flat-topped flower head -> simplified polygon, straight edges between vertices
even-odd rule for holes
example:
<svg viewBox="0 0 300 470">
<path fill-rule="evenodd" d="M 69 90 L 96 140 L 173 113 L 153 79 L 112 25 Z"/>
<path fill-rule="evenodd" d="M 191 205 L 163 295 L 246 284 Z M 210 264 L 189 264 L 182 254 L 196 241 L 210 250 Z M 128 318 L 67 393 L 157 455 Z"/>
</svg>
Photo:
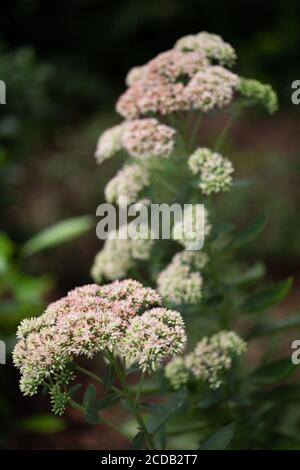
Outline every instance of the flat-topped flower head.
<svg viewBox="0 0 300 470">
<path fill-rule="evenodd" d="M 204 220 L 202 219 L 200 209 L 194 204 L 190 204 L 184 207 L 182 219 L 175 221 L 172 232 L 172 238 L 182 245 L 188 250 L 193 250 L 202 248 L 202 241 L 204 242 L 206 236 L 210 234 L 212 226 L 209 221 L 209 216 L 208 212 L 206 208 L 204 208 Z"/>
<path fill-rule="evenodd" d="M 222 331 L 209 338 L 205 337 L 198 342 L 193 352 L 179 358 L 175 358 L 165 367 L 165 374 L 175 389 L 188 382 L 190 379 L 199 381 L 205 384 L 212 389 L 218 389 L 224 383 L 226 374 L 234 365 L 235 360 L 246 351 L 246 344 L 235 332 L 229 331 Z M 178 374 L 181 378 L 180 382 L 177 378 Z"/>
<path fill-rule="evenodd" d="M 184 350 L 186 343 L 185 325 L 179 312 L 162 308 L 155 308 L 148 311 L 138 317 L 133 318 L 130 322 L 123 340 L 120 342 L 120 350 L 128 365 L 136 364 L 144 371 L 156 370 L 163 361 L 178 354 Z"/>
<path fill-rule="evenodd" d="M 108 203 L 118 203 L 120 198 L 126 198 L 128 205 L 138 200 L 141 192 L 150 184 L 150 176 L 148 170 L 140 165 L 135 163 L 126 165 L 109 181 L 105 188 L 105 197 Z"/>
<path fill-rule="evenodd" d="M 207 255 L 200 251 L 182 251 L 174 256 L 170 264 L 159 274 L 157 282 L 159 292 L 165 300 L 175 305 L 184 304 L 196 304 L 201 300 L 203 279 L 201 274 L 198 270 L 204 267 L 207 261 Z"/>
<path fill-rule="evenodd" d="M 142 314 L 150 308 L 161 306 L 161 297 L 153 288 L 145 287 L 139 282 L 131 279 L 126 279 L 122 281 L 117 280 L 113 283 L 101 286 L 99 290 L 100 294 L 109 301 L 113 311 L 117 312 L 118 317 L 121 318 L 123 331 L 127 328 L 129 319 Z"/>
<path fill-rule="evenodd" d="M 95 154 L 96 159 L 99 164 L 103 162 L 106 159 L 110 158 L 116 154 L 117 152 L 121 150 L 121 144 L 122 124 L 121 124 L 111 127 L 113 128 L 108 129 L 101 134 L 98 140 L 96 149 Z"/>
<path fill-rule="evenodd" d="M 204 53 L 200 51 L 183 53 L 181 50 L 172 49 L 161 53 L 147 64 L 144 69 L 144 80 L 150 79 L 153 77 L 158 77 L 167 82 L 173 82 L 173 83 L 190 78 L 196 74 L 201 69 L 205 67 L 209 64 Z"/>
<path fill-rule="evenodd" d="M 175 357 L 169 361 L 165 367 L 165 376 L 169 381 L 174 389 L 176 390 L 188 383 L 190 375 L 189 371 L 185 365 L 184 357 Z"/>
<path fill-rule="evenodd" d="M 127 226 L 124 226 L 115 232 L 111 232 L 110 237 L 105 241 L 104 246 L 96 256 L 91 271 L 92 278 L 97 282 L 102 282 L 103 278 L 113 280 L 125 277 L 128 272 L 135 266 L 138 260 L 148 260 L 150 257 L 151 251 L 153 244 L 153 240 L 150 235 L 146 238 L 138 238 L 132 239 L 126 234 Z M 124 232 L 124 236 L 122 236 L 122 232 Z"/>
<path fill-rule="evenodd" d="M 185 88 L 183 94 L 183 100 L 186 104 L 187 109 L 196 110 L 206 113 L 217 109 L 221 109 L 229 105 L 232 101 L 234 97 L 234 93 L 240 86 L 240 78 L 235 74 L 220 66 L 210 66 L 199 71 L 191 80 Z"/>
<path fill-rule="evenodd" d="M 203 338 L 196 346 L 193 352 L 186 356 L 185 362 L 187 367 L 193 374 L 197 380 L 207 382 L 210 388 L 215 389 L 219 388 L 222 384 L 223 380 L 222 379 L 224 373 L 232 367 L 234 359 L 243 354 L 246 349 L 246 344 L 235 332 L 222 331 L 209 338 Z"/>
<path fill-rule="evenodd" d="M 22 375 L 20 384 L 22 392 L 26 395 L 31 395 L 37 392 L 37 388 L 51 378 L 57 381 L 65 381 L 66 376 L 69 381 L 72 374 L 65 374 L 74 357 L 81 355 L 91 357 L 98 352 L 112 346 L 120 337 L 119 329 L 121 324 L 119 316 L 112 316 L 104 306 L 101 299 L 97 300 L 91 295 L 77 297 L 76 292 L 72 294 L 50 306 L 40 318 L 36 327 L 24 335 L 22 323 L 18 332 L 19 340 L 14 350 L 13 357 L 15 365 L 19 367 Z M 52 316 L 52 322 L 51 326 L 49 320 Z"/>
<path fill-rule="evenodd" d="M 117 112 L 126 119 L 135 119 L 144 116 L 152 115 L 155 113 L 166 115 L 179 110 L 185 109 L 186 105 L 183 97 L 184 85 L 181 83 L 166 83 L 160 79 L 153 79 L 150 81 L 139 81 L 131 87 L 126 90 L 120 97 L 117 102 L 116 107 Z"/>
<path fill-rule="evenodd" d="M 173 258 L 172 262 L 176 263 L 178 265 L 183 265 L 187 266 L 193 270 L 200 270 L 204 268 L 207 264 L 209 260 L 208 256 L 205 252 L 201 250 L 195 251 L 191 251 L 183 250 L 183 251 L 176 253 Z"/>
<path fill-rule="evenodd" d="M 189 52 L 184 52 L 174 49 L 162 53 L 142 67 L 135 68 L 130 71 L 127 81 L 131 85 L 119 99 L 116 106 L 117 112 L 127 119 L 133 119 L 155 113 L 165 115 L 177 111 L 199 110 L 207 112 L 215 108 L 221 108 L 228 105 L 232 101 L 234 92 L 239 85 L 239 77 L 221 66 L 210 65 L 203 51 Z"/>
<path fill-rule="evenodd" d="M 97 282 L 101 282 L 105 279 L 112 280 L 125 278 L 128 272 L 134 265 L 134 260 L 132 256 L 129 240 L 121 240 L 117 238 L 115 239 L 108 239 L 106 240 L 103 248 L 99 251 L 95 257 L 91 272 L 91 277 Z"/>
<path fill-rule="evenodd" d="M 209 195 L 212 193 L 217 193 L 221 191 L 226 191 L 230 189 L 232 181 L 232 174 L 234 170 L 231 161 L 221 155 L 206 148 L 199 148 L 188 158 L 188 166 L 194 174 L 199 174 L 200 178 L 200 181 L 198 185 L 205 195 Z"/>
<path fill-rule="evenodd" d="M 126 122 L 123 126 L 123 131 L 121 140 L 123 146 L 131 156 L 136 158 L 161 157 L 169 157 L 173 151 L 175 143 L 174 138 L 175 134 L 175 130 L 168 126 L 160 124 L 158 120 L 153 118 L 147 118 L 143 119 L 138 119 Z"/>
<path fill-rule="evenodd" d="M 230 44 L 225 42 L 219 35 L 213 34 L 204 31 L 194 35 L 188 35 L 181 38 L 175 43 L 175 48 L 184 51 L 195 51 L 204 53 L 208 59 L 226 66 L 232 67 L 236 60 L 236 54 L 234 48 Z"/>
<path fill-rule="evenodd" d="M 126 84 L 129 86 L 133 86 L 139 82 L 143 82 L 160 81 L 166 84 L 171 83 L 175 83 L 180 81 L 184 82 L 193 76 L 201 69 L 209 65 L 209 63 L 204 52 L 200 51 L 187 52 L 185 53 L 177 49 L 172 49 L 161 53 L 144 65 L 139 67 L 132 68 L 129 72 L 126 79 Z"/>
<path fill-rule="evenodd" d="M 132 306 L 135 310 L 135 314 L 137 314 L 143 306 L 148 308 L 150 306 L 156 306 L 161 304 L 161 298 L 159 294 L 153 289 L 148 287 L 144 287 L 140 282 L 132 279 L 128 279 L 121 281 L 116 281 L 112 283 L 101 286 L 98 286 L 99 294 L 110 301 L 117 302 L 126 300 L 130 306 Z"/>
<path fill-rule="evenodd" d="M 161 304 L 160 296 L 152 289 L 143 287 L 138 281 L 126 280 L 103 286 L 93 284 L 80 287 L 73 290 L 65 297 L 49 305 L 44 314 L 37 318 L 23 321 L 19 326 L 17 335 L 19 339 L 13 353 L 13 359 L 15 366 L 19 368 L 21 373 L 20 387 L 24 395 L 32 395 L 36 393 L 40 385 L 48 385 L 55 383 L 59 385 L 67 385 L 74 376 L 72 362 L 79 356 L 93 357 L 97 353 L 107 350 L 114 350 L 125 334 L 127 325 L 132 317 L 143 314 L 149 308 L 155 307 Z"/>
</svg>

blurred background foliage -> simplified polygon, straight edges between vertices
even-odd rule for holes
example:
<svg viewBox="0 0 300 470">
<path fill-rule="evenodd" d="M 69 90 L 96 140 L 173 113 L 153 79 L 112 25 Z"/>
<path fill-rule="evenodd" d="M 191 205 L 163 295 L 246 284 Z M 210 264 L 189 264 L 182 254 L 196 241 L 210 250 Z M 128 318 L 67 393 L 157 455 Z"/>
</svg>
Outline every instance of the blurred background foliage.
<svg viewBox="0 0 300 470">
<path fill-rule="evenodd" d="M 89 271 L 95 252 L 101 247 L 93 231 L 95 208 L 103 199 L 103 188 L 121 162 L 113 160 L 97 168 L 92 155 L 100 131 L 120 120 L 112 111 L 115 100 L 124 88 L 124 78 L 129 67 L 144 63 L 158 53 L 171 47 L 179 36 L 204 30 L 219 34 L 236 48 L 239 59 L 237 69 L 240 74 L 271 83 L 279 95 L 280 110 L 273 119 L 256 110 L 240 119 L 226 144 L 227 155 L 233 158 L 238 178 L 248 177 L 250 185 L 238 186 L 233 191 L 216 200 L 222 221 L 242 224 L 260 213 L 263 207 L 269 215 L 268 227 L 260 242 L 245 248 L 242 255 L 248 259 L 261 257 L 269 269 L 271 278 L 278 279 L 292 273 L 295 279 L 295 289 L 290 302 L 297 304 L 297 292 L 300 267 L 298 238 L 300 221 L 297 211 L 300 201 L 299 178 L 300 174 L 299 107 L 291 104 L 291 81 L 300 78 L 299 63 L 300 30 L 299 25 L 300 3 L 295 0 L 226 2 L 214 0 L 121 0 L 112 2 L 97 0 L 62 0 L 58 2 L 43 2 L 39 0 L 13 0 L 1 4 L 0 29 L 0 79 L 5 81 L 7 89 L 7 105 L 0 105 L 0 185 L 1 231 L 0 242 L 0 336 L 7 341 L 9 351 L 13 345 L 16 326 L 22 317 L 40 313 L 47 301 L 55 299 L 76 285 L 90 282 Z M 11 367 L 0 366 L 0 446 L 38 447 L 37 435 L 25 439 L 24 433 L 60 432 L 63 447 L 71 446 L 62 421 L 43 413 L 43 403 L 22 398 L 17 389 L 17 375 Z M 213 135 L 220 122 L 212 120 L 202 132 L 201 139 L 204 144 Z M 91 437 L 81 445 L 87 448 L 104 445 Z M 34 237 L 38 232 L 61 221 L 65 221 L 38 237 Z M 59 445 L 57 438 L 47 445 Z"/>
</svg>

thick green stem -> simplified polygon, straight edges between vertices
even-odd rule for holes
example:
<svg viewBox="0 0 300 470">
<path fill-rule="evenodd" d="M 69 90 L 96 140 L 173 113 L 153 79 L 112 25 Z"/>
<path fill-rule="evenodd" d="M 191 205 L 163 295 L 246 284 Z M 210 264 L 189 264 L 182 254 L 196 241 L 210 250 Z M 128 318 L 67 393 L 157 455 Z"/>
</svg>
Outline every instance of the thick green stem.
<svg viewBox="0 0 300 470">
<path fill-rule="evenodd" d="M 226 330 L 229 326 L 229 321 L 228 317 L 229 311 L 227 303 L 227 293 L 226 289 L 221 280 L 219 275 L 219 271 L 214 254 L 211 249 L 208 245 L 207 251 L 209 256 L 212 273 L 215 283 L 220 294 L 221 294 L 223 299 L 222 302 L 220 313 L 220 320 L 222 328 L 226 328 Z"/>
<path fill-rule="evenodd" d="M 144 378 L 145 376 L 144 371 L 141 375 L 140 381 L 139 382 L 135 399 L 135 403 L 136 405 L 140 402 L 139 401 L 142 391 L 144 382 Z"/>
<path fill-rule="evenodd" d="M 167 189 L 174 194 L 178 193 L 177 192 L 177 189 L 172 185 L 168 182 L 163 179 L 159 176 L 155 175 L 155 179 Z"/>
<path fill-rule="evenodd" d="M 97 382 L 103 385 L 103 381 L 100 377 L 88 370 L 82 367 L 77 365 L 76 367 L 78 371 L 91 378 Z M 117 387 L 113 385 L 110 388 L 115 391 L 119 393 L 122 391 Z"/>
<path fill-rule="evenodd" d="M 123 370 L 119 366 L 117 362 L 111 353 L 108 356 L 115 369 L 118 378 L 122 386 L 124 395 L 126 398 L 134 416 L 142 432 L 144 433 L 145 439 L 148 445 L 149 449 L 155 449 L 155 446 L 153 438 L 150 433 L 149 433 L 143 418 L 138 409 L 129 389 L 127 385 L 125 376 Z"/>
<path fill-rule="evenodd" d="M 76 367 L 78 371 L 86 375 L 91 378 L 97 382 L 102 384 L 102 379 L 95 374 L 88 370 L 82 367 L 77 365 Z"/>
<path fill-rule="evenodd" d="M 220 133 L 217 139 L 214 147 L 214 151 L 219 151 L 225 140 L 230 130 L 237 119 L 240 115 L 240 110 L 238 106 L 237 106 L 233 109 L 230 117 L 226 123 L 224 127 Z"/>
<path fill-rule="evenodd" d="M 197 142 L 197 138 L 198 134 L 202 121 L 202 115 L 198 116 L 197 116 L 192 130 L 191 139 L 191 143 L 192 151 Z"/>
</svg>

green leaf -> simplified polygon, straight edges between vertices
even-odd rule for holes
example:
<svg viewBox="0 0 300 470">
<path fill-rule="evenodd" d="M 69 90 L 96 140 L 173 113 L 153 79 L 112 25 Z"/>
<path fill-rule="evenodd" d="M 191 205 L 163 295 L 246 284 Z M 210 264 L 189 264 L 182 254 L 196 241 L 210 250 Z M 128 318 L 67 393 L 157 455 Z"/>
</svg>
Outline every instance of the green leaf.
<svg viewBox="0 0 300 470">
<path fill-rule="evenodd" d="M 143 432 L 138 432 L 134 438 L 132 444 L 133 449 L 138 450 L 140 450 L 144 448 L 145 444 L 145 437 Z"/>
<path fill-rule="evenodd" d="M 94 225 L 94 219 L 90 216 L 81 216 L 61 221 L 43 230 L 25 243 L 23 246 L 22 251 L 23 256 L 29 256 L 40 251 L 51 248 L 64 243 L 78 238 L 91 229 Z"/>
<path fill-rule="evenodd" d="M 281 433 L 277 433 L 272 436 L 273 447 L 272 445 L 272 450 L 300 450 L 300 440 L 296 437 L 294 436 Z"/>
<path fill-rule="evenodd" d="M 288 278 L 287 280 L 279 282 L 270 286 L 260 289 L 248 297 L 240 308 L 243 313 L 254 313 L 268 308 L 276 304 L 277 304 L 285 298 L 289 292 L 292 286 L 292 278 Z"/>
<path fill-rule="evenodd" d="M 41 276 L 36 278 L 27 276 L 25 276 L 20 273 L 18 276 L 18 283 L 15 287 L 14 292 L 15 296 L 19 301 L 23 303 L 27 302 L 32 303 L 41 303 L 41 296 L 49 290 L 52 286 L 51 279 L 47 276 Z"/>
<path fill-rule="evenodd" d="M 220 389 L 213 390 L 209 389 L 202 392 L 200 397 L 196 404 L 197 408 L 205 410 L 217 405 L 219 403 L 224 399 L 224 395 Z"/>
<path fill-rule="evenodd" d="M 68 394 L 70 398 L 73 398 L 77 392 L 82 386 L 82 384 L 77 384 L 75 385 L 68 390 Z"/>
<path fill-rule="evenodd" d="M 127 400 L 126 399 L 122 399 L 121 402 L 122 405 L 125 410 L 131 414 L 134 414 L 135 410 L 135 405 L 131 403 Z"/>
<path fill-rule="evenodd" d="M 212 228 L 210 235 L 211 245 L 216 251 L 220 251 L 224 246 L 224 244 L 227 244 L 228 240 L 232 235 L 232 234 L 236 228 L 236 226 L 232 224 L 224 223 L 216 223 Z M 221 246 L 222 248 L 219 247 Z"/>
<path fill-rule="evenodd" d="M 9 263 L 9 261 L 12 255 L 14 250 L 14 246 L 12 241 L 9 238 L 6 233 L 2 232 L 0 232 L 0 274 L 4 274 L 4 272 L 8 269 Z"/>
<path fill-rule="evenodd" d="M 59 418 L 59 417 L 48 414 L 38 414 L 31 416 L 27 417 L 20 420 L 18 425 L 18 429 L 23 432 L 51 433 L 55 433 L 61 431 L 65 428 L 65 424 L 63 419 Z"/>
<path fill-rule="evenodd" d="M 265 214 L 260 216 L 257 220 L 248 226 L 242 229 L 235 235 L 233 237 L 229 243 L 223 247 L 223 252 L 228 252 L 236 250 L 251 242 L 260 235 L 263 231 L 265 227 L 267 222 L 267 218 Z"/>
<path fill-rule="evenodd" d="M 300 385 L 287 385 L 285 386 L 281 386 L 271 390 L 269 389 L 260 389 L 253 397 L 257 399 L 261 399 L 264 402 L 271 401 L 269 402 L 274 402 L 278 404 L 300 404 Z"/>
<path fill-rule="evenodd" d="M 119 394 L 114 392 L 112 394 L 105 396 L 98 400 L 96 400 L 94 407 L 96 410 L 100 410 L 105 408 L 114 403 L 120 399 L 120 395 Z"/>
<path fill-rule="evenodd" d="M 84 406 L 88 408 L 92 408 L 95 402 L 96 398 L 96 390 L 94 385 L 93 384 L 89 384 L 88 387 L 87 387 L 83 397 L 83 402 Z"/>
<path fill-rule="evenodd" d="M 150 432 L 154 435 L 165 425 L 168 420 L 178 413 L 183 406 L 186 399 L 187 393 L 184 388 L 177 392 L 172 395 L 170 399 L 167 403 L 143 405 L 143 406 L 150 414 L 148 421 L 148 428 Z"/>
<path fill-rule="evenodd" d="M 236 423 L 230 423 L 219 430 L 213 434 L 201 443 L 199 450 L 223 450 L 227 448 L 233 439 L 235 435 L 236 431 Z"/>
<path fill-rule="evenodd" d="M 263 385 L 268 385 L 276 383 L 281 381 L 285 379 L 291 375 L 294 371 L 296 367 L 291 361 L 291 357 L 288 357 L 270 362 L 261 366 L 252 372 L 250 377 L 253 382 Z"/>
<path fill-rule="evenodd" d="M 266 271 L 265 267 L 262 262 L 257 262 L 250 268 L 245 272 L 238 275 L 235 279 L 231 280 L 230 279 L 230 283 L 237 287 L 246 286 L 255 282 L 264 277 Z"/>
<path fill-rule="evenodd" d="M 155 448 L 159 450 L 162 450 L 166 448 L 166 444 L 167 440 L 166 435 L 166 427 L 165 425 L 161 427 L 160 428 L 155 434 L 154 438 Z"/>
<path fill-rule="evenodd" d="M 85 413 L 85 420 L 88 424 L 93 425 L 95 425 L 101 422 L 101 420 L 98 414 L 95 409 L 90 409 L 88 408 Z"/>
<path fill-rule="evenodd" d="M 247 338 L 249 339 L 260 336 L 265 336 L 278 333 L 291 328 L 300 327 L 300 314 L 297 313 L 292 315 L 276 320 L 275 319 L 271 321 L 262 323 L 255 326 L 251 332 L 249 333 Z"/>
</svg>

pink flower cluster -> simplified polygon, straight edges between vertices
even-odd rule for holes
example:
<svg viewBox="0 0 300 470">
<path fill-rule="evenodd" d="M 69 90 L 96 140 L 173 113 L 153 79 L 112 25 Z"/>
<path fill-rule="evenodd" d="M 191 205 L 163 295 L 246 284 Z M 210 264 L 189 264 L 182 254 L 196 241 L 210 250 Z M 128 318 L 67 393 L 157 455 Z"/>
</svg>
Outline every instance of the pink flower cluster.
<svg viewBox="0 0 300 470">
<path fill-rule="evenodd" d="M 150 80 L 159 78 L 166 83 L 174 83 L 179 80 L 188 77 L 192 77 L 201 68 L 206 67 L 209 63 L 204 53 L 200 51 L 194 52 L 183 52 L 172 48 L 171 50 L 161 53 L 156 57 L 148 62 L 145 66 L 133 68 L 127 76 L 126 81 L 129 86 L 138 82 L 139 81 L 152 81 Z"/>
<path fill-rule="evenodd" d="M 240 80 L 237 75 L 220 66 L 210 66 L 205 69 L 198 72 L 192 79 L 186 87 L 184 91 L 184 95 L 187 105 L 190 109 L 199 110 L 203 112 L 208 112 L 217 108 L 222 108 L 229 105 L 233 99 L 234 91 L 239 88 Z"/>
<path fill-rule="evenodd" d="M 173 151 L 175 142 L 174 140 L 175 130 L 168 126 L 161 124 L 155 118 L 147 118 L 145 119 L 138 119 L 130 121 L 124 123 L 123 127 L 123 131 L 121 139 L 122 145 L 132 157 L 141 158 L 145 158 L 154 156 L 159 157 L 168 157 Z"/>
<path fill-rule="evenodd" d="M 227 106 L 233 98 L 233 94 L 240 84 L 237 76 L 221 66 L 213 66 L 211 60 L 217 61 L 221 64 L 232 62 L 235 56 L 233 49 L 219 37 L 205 33 L 199 33 L 198 37 L 179 40 L 174 49 L 162 53 L 141 67 L 135 67 L 128 73 L 126 81 L 129 88 L 118 100 L 116 108 L 119 113 L 127 119 L 134 119 L 141 116 L 157 113 L 164 115 L 177 111 L 188 111 L 194 109 L 206 112 L 216 107 Z"/>
<path fill-rule="evenodd" d="M 117 112 L 126 119 L 134 119 L 147 114 L 158 113 L 165 115 L 184 108 L 183 91 L 185 86 L 181 83 L 165 83 L 158 78 L 150 81 L 139 81 L 125 92 L 119 99 L 116 106 Z"/>
<path fill-rule="evenodd" d="M 20 389 L 26 395 L 32 395 L 36 393 L 39 386 L 43 384 L 57 383 L 59 385 L 68 383 L 74 376 L 72 361 L 81 355 L 92 357 L 99 352 L 107 350 L 123 355 L 127 352 L 119 346 L 124 343 L 127 336 L 134 328 L 131 323 L 134 319 L 135 325 L 140 321 L 143 326 L 146 311 L 149 319 L 153 316 L 158 322 L 157 307 L 161 305 L 161 298 L 155 290 L 143 287 L 139 282 L 132 280 L 124 280 L 101 286 L 94 284 L 79 287 L 69 292 L 67 296 L 49 305 L 44 314 L 39 317 L 25 320 L 20 324 L 17 334 L 18 342 L 13 353 L 14 364 L 21 370 Z M 179 341 L 178 335 L 173 335 L 173 342 L 169 339 L 163 353 L 172 356 L 174 350 L 180 349 L 174 342 Z M 167 310 L 160 308 L 162 318 L 169 314 Z M 186 333 L 182 329 L 182 337 Z M 144 342 L 141 336 L 140 343 Z M 155 340 L 153 332 L 152 340 Z"/>
</svg>

